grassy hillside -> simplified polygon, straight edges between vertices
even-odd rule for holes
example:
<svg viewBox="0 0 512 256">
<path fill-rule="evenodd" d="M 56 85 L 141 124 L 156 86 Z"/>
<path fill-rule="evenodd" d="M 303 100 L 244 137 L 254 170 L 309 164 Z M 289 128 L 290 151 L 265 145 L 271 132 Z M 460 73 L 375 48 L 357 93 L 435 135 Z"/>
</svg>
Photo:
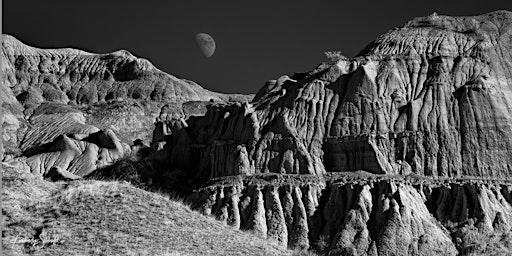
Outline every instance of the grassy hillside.
<svg viewBox="0 0 512 256">
<path fill-rule="evenodd" d="M 18 172 L 15 168 L 4 164 L 3 187 L 2 193 L 4 226 L 2 237 L 4 255 L 225 255 L 291 255 L 293 252 L 277 246 L 274 242 L 257 237 L 253 234 L 236 230 L 217 221 L 193 211 L 187 206 L 177 200 L 162 195 L 141 190 L 126 182 L 85 180 L 69 182 L 58 182 L 54 183 L 34 178 L 31 174 Z"/>
</svg>

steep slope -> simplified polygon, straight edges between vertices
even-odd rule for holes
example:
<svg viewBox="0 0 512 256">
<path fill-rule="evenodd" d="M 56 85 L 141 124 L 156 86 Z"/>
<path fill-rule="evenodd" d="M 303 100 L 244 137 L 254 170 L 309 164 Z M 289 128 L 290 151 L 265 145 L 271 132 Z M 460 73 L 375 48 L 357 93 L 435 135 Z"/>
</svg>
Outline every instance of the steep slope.
<svg viewBox="0 0 512 256">
<path fill-rule="evenodd" d="M 29 173 L 21 171 L 21 168 L 12 162 L 3 164 L 4 173 L 2 181 L 3 185 L 2 195 L 4 228 L 2 237 L 3 255 L 225 255 L 291 255 L 292 252 L 278 246 L 274 242 L 239 231 L 212 219 L 190 210 L 185 204 L 162 195 L 151 193 L 136 188 L 126 183 L 94 181 L 59 182 L 55 183 L 42 180 Z"/>
<path fill-rule="evenodd" d="M 117 159 L 130 152 L 132 147 L 148 146 L 151 142 L 153 127 L 152 125 L 163 112 L 177 119 L 204 113 L 204 105 L 211 101 L 247 100 L 251 96 L 239 95 L 228 95 L 208 91 L 192 81 L 177 78 L 159 70 L 147 60 L 136 57 L 124 50 L 106 54 L 95 54 L 75 49 L 40 49 L 26 45 L 10 35 L 3 35 L 0 60 L 2 64 L 2 78 L 1 93 L 3 140 L 6 149 L 2 160 L 25 155 L 32 172 L 45 175 L 53 168 L 81 176 L 86 175 L 96 169 L 112 163 Z"/>
<path fill-rule="evenodd" d="M 2 57 L 5 58 L 2 72 L 5 72 L 5 81 L 17 96 L 22 93 L 30 94 L 29 88 L 38 88 L 44 99 L 48 101 L 71 102 L 78 104 L 89 104 L 109 100 L 115 100 L 121 98 L 148 99 L 159 101 L 181 102 L 195 100 L 207 101 L 211 99 L 218 100 L 224 99 L 228 96 L 206 90 L 192 81 L 180 79 L 159 70 L 151 64 L 148 60 L 136 57 L 127 51 L 121 50 L 106 54 L 94 54 L 75 49 L 40 49 L 28 46 L 9 35 L 4 35 L 2 46 Z"/>
<path fill-rule="evenodd" d="M 354 58 L 339 57 L 336 61 L 323 63 L 310 72 L 284 76 L 266 83 L 251 103 L 209 105 L 206 115 L 189 118 L 185 127 L 172 122 L 165 124 L 174 129 L 163 152 L 173 167 L 192 171 L 197 179 L 197 190 L 191 197 L 196 203 L 195 208 L 242 229 L 250 229 L 277 240 L 283 245 L 302 248 L 313 247 L 335 255 L 404 255 L 509 254 L 511 250 L 511 211 L 510 191 L 512 167 L 512 12 L 499 11 L 474 17 L 453 17 L 434 15 L 416 19 L 379 37 Z"/>
<path fill-rule="evenodd" d="M 319 65 L 315 70 L 270 82 L 257 95 L 252 103 L 211 107 L 205 117 L 191 119 L 187 131 L 195 148 L 201 145 L 198 164 L 199 171 L 210 177 L 220 177 L 233 174 L 284 173 L 324 174 L 328 172 L 364 170 L 372 173 L 401 174 L 413 173 L 433 177 L 450 177 L 473 176 L 492 178 L 508 178 L 512 170 L 512 91 L 512 57 L 511 52 L 512 14 L 506 10 L 475 17 L 458 17 L 433 16 L 414 20 L 402 27 L 385 34 L 371 44 L 357 57 Z"/>
<path fill-rule="evenodd" d="M 484 182 L 472 179 L 442 180 L 420 178 L 416 176 L 382 175 L 354 173 L 356 174 L 333 174 L 328 176 L 272 174 L 252 176 L 251 178 L 241 176 L 225 178 L 215 181 L 195 191 L 191 197 L 194 208 L 205 214 L 214 216 L 219 220 L 238 228 L 252 230 L 291 248 L 312 248 L 335 255 L 451 255 L 472 253 L 485 254 L 496 252 L 507 254 L 512 253 L 512 233 L 510 229 L 512 218 L 511 184 L 506 182 Z"/>
</svg>

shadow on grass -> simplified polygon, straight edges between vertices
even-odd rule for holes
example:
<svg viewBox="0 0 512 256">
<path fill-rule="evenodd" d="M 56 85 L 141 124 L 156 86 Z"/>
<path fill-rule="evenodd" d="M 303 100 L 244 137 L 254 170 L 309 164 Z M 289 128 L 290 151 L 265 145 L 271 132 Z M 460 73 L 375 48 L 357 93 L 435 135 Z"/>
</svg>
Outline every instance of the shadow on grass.
<svg viewBox="0 0 512 256">
<path fill-rule="evenodd" d="M 86 179 L 112 181 L 126 181 L 139 188 L 147 191 L 156 193 L 168 197 L 172 200 L 188 204 L 186 198 L 193 192 L 194 188 L 193 178 L 190 173 L 180 170 L 174 168 L 165 160 L 153 157 L 151 155 L 144 157 L 138 157 L 134 154 L 119 159 L 112 165 L 99 169 L 84 177 Z"/>
</svg>

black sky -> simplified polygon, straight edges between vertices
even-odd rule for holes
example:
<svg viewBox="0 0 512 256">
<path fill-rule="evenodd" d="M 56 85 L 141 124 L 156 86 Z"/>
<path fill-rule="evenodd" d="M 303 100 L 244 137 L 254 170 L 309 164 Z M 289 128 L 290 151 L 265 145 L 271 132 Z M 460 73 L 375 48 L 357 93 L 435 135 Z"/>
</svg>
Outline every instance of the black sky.
<svg viewBox="0 0 512 256">
<path fill-rule="evenodd" d="M 136 56 L 147 58 L 162 70 L 182 78 L 193 80 L 210 90 L 232 93 L 255 93 L 266 81 L 283 75 L 310 70 L 325 60 L 324 51 L 338 50 L 351 58 L 378 36 L 395 27 L 400 26 L 414 17 L 430 15 L 433 11 L 443 15 L 476 15 L 501 9 L 512 10 L 512 0 L 460 1 L 394 1 L 390 0 L 370 1 L 359 0 L 341 1 L 291 1 L 275 0 L 271 1 L 213 0 L 204 1 L 188 0 L 179 1 L 133 0 L 3 0 L 3 33 L 11 34 L 27 44 L 43 48 L 75 47 L 100 54 L 126 48 Z M 204 58 L 196 45 L 194 35 L 201 32 L 208 33 L 216 39 L 217 49 L 212 58 Z"/>
</svg>

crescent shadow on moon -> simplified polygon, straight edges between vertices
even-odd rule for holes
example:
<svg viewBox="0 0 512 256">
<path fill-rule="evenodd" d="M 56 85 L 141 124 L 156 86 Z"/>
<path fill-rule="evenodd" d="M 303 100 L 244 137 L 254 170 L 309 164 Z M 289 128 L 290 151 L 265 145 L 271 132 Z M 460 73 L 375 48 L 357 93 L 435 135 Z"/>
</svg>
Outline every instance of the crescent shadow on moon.
<svg viewBox="0 0 512 256">
<path fill-rule="evenodd" d="M 210 58 L 214 53 L 216 48 L 216 44 L 213 38 L 209 34 L 203 33 L 197 33 L 195 37 L 197 45 L 198 45 L 201 51 L 205 57 Z"/>
</svg>

